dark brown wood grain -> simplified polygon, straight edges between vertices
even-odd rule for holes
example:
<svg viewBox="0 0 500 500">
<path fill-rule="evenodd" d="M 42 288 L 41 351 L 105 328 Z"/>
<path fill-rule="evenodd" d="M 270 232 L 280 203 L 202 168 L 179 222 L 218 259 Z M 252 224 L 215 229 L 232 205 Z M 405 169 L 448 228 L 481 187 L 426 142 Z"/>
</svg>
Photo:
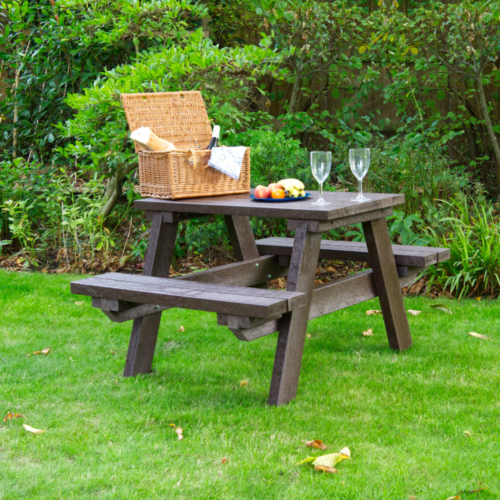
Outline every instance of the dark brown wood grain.
<svg viewBox="0 0 500 500">
<path fill-rule="evenodd" d="M 90 278 L 71 283 L 72 292 L 90 296 L 131 302 L 205 311 L 262 318 L 269 318 L 302 307 L 306 302 L 306 297 L 301 293 L 276 291 L 272 290 L 209 284 L 185 280 L 179 280 L 113 273 Z"/>
<path fill-rule="evenodd" d="M 185 220 L 189 220 L 197 218 L 201 218 L 209 216 L 209 214 L 185 213 L 187 212 L 181 213 L 163 212 L 163 222 L 168 223 L 177 223 Z M 146 211 L 146 219 L 149 221 L 153 221 L 154 216 L 155 212 L 151 211 Z"/>
<path fill-rule="evenodd" d="M 352 201 L 353 194 L 340 192 L 326 192 L 323 197 L 332 203 L 323 207 L 311 204 L 319 197 L 317 192 L 308 191 L 313 196 L 305 200 L 285 202 L 259 202 L 251 200 L 248 194 L 231 195 L 215 197 L 174 200 L 164 200 L 148 198 L 135 201 L 135 207 L 142 210 L 151 211 L 206 214 L 219 214 L 233 216 L 246 216 L 273 217 L 304 220 L 323 221 L 341 218 L 403 204 L 405 195 L 395 194 L 384 194 L 370 193 L 370 201 L 362 203 Z"/>
<path fill-rule="evenodd" d="M 327 221 L 315 221 L 309 220 L 308 229 L 311 232 L 323 232 L 342 227 L 352 225 L 377 218 L 390 216 L 393 212 L 392 206 L 359 214 L 350 215 L 346 217 L 342 217 Z M 289 219 L 287 226 L 288 231 L 295 231 L 295 230 L 300 222 L 299 220 Z"/>
<path fill-rule="evenodd" d="M 387 224 L 385 219 L 377 219 L 373 221 L 363 223 L 363 227 L 376 288 L 382 310 L 390 347 L 401 351 L 409 347 L 412 342 L 408 320 L 401 292 L 391 244 Z"/>
<path fill-rule="evenodd" d="M 241 261 L 255 258 L 260 256 L 255 243 L 255 240 L 248 216 L 235 216 L 225 215 L 224 217 L 235 256 L 237 261 Z"/>
<path fill-rule="evenodd" d="M 279 332 L 268 403 L 272 405 L 283 405 L 295 398 L 297 391 L 310 306 L 315 273 L 321 242 L 321 233 L 312 233 L 307 231 L 307 220 L 297 228 L 287 284 L 287 291 L 300 292 L 306 295 L 307 304 L 302 308 L 283 315 L 279 322 Z"/>
<path fill-rule="evenodd" d="M 399 266 L 410 266 L 427 267 L 438 262 L 442 262 L 449 259 L 450 253 L 450 249 L 429 247 L 414 246 L 392 245 L 392 249 L 396 264 Z M 325 259 L 344 260 L 363 262 L 370 262 L 368 249 L 366 243 L 362 242 L 354 242 L 323 240 L 321 244 L 320 257 Z M 293 238 L 286 238 L 273 237 L 259 240 L 256 243 L 260 253 L 264 255 L 283 255 L 288 256 L 292 254 L 293 244 Z"/>
<path fill-rule="evenodd" d="M 151 372 L 153 359 L 161 316 L 161 312 L 139 317 L 134 319 L 124 372 L 124 377 Z M 153 216 L 151 231 L 145 258 L 144 275 L 149 276 L 153 275 L 168 278 L 174 253 L 177 233 L 178 223 L 163 223 L 163 213 L 157 211 Z"/>
</svg>

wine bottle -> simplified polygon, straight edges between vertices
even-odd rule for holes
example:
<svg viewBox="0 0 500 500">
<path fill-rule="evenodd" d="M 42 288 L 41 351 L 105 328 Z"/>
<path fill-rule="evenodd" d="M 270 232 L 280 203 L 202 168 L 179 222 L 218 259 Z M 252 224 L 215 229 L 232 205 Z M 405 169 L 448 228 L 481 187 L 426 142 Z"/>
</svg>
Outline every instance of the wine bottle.
<svg viewBox="0 0 500 500">
<path fill-rule="evenodd" d="M 209 150 L 215 147 L 217 147 L 218 143 L 219 136 L 220 132 L 220 126 L 215 125 L 213 129 L 213 132 L 212 137 L 209 144 L 207 148 L 207 150 Z"/>
</svg>

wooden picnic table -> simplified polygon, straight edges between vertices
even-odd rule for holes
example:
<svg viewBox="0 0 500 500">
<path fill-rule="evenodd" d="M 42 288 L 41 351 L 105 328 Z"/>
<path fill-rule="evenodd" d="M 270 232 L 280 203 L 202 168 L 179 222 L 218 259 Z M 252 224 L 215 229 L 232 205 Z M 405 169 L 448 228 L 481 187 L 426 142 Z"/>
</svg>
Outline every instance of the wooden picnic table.
<svg viewBox="0 0 500 500">
<path fill-rule="evenodd" d="M 114 321 L 134 320 L 125 368 L 124 376 L 150 373 L 162 311 L 174 307 L 216 312 L 219 325 L 227 326 L 241 340 L 250 341 L 279 331 L 268 403 L 274 405 L 286 404 L 296 396 L 308 320 L 379 296 L 390 347 L 399 350 L 405 350 L 412 342 L 401 289 L 412 284 L 417 274 L 427 266 L 449 258 L 449 251 L 445 249 L 391 245 L 386 219 L 393 211 L 393 207 L 404 203 L 404 195 L 369 193 L 370 201 L 360 203 L 351 201 L 352 193 L 328 192 L 324 195 L 331 205 L 317 206 L 310 204 L 319 196 L 313 191 L 310 199 L 291 202 L 257 202 L 250 199 L 248 194 L 177 200 L 143 199 L 135 201 L 135 207 L 144 211 L 152 223 L 143 276 L 110 273 L 72 283 L 72 293 L 92 296 L 94 307 L 99 307 Z M 231 242 L 238 262 L 172 279 L 169 275 L 180 221 L 219 214 L 224 216 Z M 314 287 L 315 275 L 319 258 L 334 258 L 369 262 L 372 269 Z M 250 224 L 249 216 L 287 219 L 288 229 L 295 232 L 295 238 L 269 238 L 256 242 Z M 322 241 L 322 232 L 362 222 L 366 243 Z M 288 275 L 286 291 L 267 290 L 267 281 Z"/>
</svg>

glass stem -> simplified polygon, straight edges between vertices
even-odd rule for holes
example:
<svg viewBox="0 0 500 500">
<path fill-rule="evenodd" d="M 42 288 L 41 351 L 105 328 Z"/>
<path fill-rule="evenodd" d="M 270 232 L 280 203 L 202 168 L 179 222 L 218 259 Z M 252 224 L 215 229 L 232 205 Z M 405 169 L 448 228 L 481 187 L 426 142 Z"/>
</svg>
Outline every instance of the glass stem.
<svg viewBox="0 0 500 500">
<path fill-rule="evenodd" d="M 321 182 L 320 185 L 320 200 L 324 199 L 323 198 L 323 182 Z"/>
<path fill-rule="evenodd" d="M 361 198 L 362 194 L 362 179 L 358 179 L 358 187 L 359 195 Z"/>
</svg>

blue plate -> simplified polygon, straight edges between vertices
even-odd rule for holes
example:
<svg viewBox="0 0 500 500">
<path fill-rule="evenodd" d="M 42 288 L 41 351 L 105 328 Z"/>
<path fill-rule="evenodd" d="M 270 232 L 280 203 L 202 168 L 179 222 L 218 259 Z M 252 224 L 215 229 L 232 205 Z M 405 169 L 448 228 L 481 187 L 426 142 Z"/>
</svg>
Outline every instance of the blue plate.
<svg viewBox="0 0 500 500">
<path fill-rule="evenodd" d="M 251 193 L 250 197 L 253 201 L 262 202 L 283 202 L 298 201 L 306 199 L 310 197 L 311 195 L 310 193 L 306 193 L 305 196 L 301 197 L 293 198 L 283 198 L 279 199 L 269 198 L 257 198 L 252 194 Z"/>
</svg>

